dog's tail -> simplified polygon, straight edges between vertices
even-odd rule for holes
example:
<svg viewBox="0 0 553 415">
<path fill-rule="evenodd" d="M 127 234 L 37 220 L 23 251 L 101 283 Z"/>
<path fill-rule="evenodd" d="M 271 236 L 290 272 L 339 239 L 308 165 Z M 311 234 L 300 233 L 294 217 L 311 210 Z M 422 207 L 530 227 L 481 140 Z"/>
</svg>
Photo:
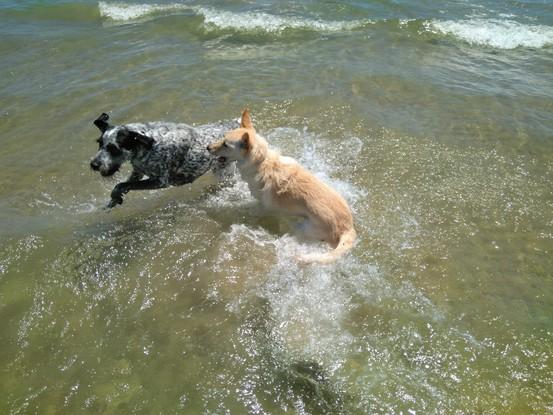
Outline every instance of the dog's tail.
<svg viewBox="0 0 553 415">
<path fill-rule="evenodd" d="M 334 262 L 350 250 L 354 244 L 356 237 L 356 230 L 352 227 L 342 234 L 337 245 L 333 250 L 323 253 L 318 253 L 303 255 L 298 257 L 298 262 L 305 264 L 313 263 L 324 264 L 329 264 Z"/>
</svg>

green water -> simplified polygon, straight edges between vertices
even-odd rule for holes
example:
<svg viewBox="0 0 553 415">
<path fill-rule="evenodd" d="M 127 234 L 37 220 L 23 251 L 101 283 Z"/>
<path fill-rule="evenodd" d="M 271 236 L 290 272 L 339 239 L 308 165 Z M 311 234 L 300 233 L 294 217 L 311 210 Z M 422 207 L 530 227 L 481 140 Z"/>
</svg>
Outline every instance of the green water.
<svg viewBox="0 0 553 415">
<path fill-rule="evenodd" d="M 550 39 L 553 14 L 550 4 L 529 1 L 510 5 L 481 2 L 482 8 L 455 1 L 441 5 L 403 2 L 186 3 L 156 3 L 157 10 L 147 10 L 144 3 L 46 2 L 0 2 L 0 167 L 0 413 L 13 414 L 285 414 L 542 414 L 553 413 L 553 59 Z M 322 250 L 321 246 L 296 241 L 286 220 L 262 211 L 242 183 L 220 191 L 208 175 L 185 187 L 127 194 L 124 205 L 104 212 L 112 188 L 128 171 L 106 181 L 89 169 L 99 131 L 91 123 L 102 112 L 109 112 L 114 123 L 156 120 L 179 121 L 196 124 L 237 117 L 244 106 L 250 107 L 257 129 L 285 154 L 294 157 L 340 191 L 352 206 L 360 240 L 350 254 L 332 267 L 299 267 L 290 259 L 299 250 Z M 466 32 L 441 33 L 426 27 L 452 21 L 467 21 Z M 507 20 L 517 35 L 507 38 L 493 19 Z M 485 21 L 490 44 L 468 29 Z"/>
</svg>

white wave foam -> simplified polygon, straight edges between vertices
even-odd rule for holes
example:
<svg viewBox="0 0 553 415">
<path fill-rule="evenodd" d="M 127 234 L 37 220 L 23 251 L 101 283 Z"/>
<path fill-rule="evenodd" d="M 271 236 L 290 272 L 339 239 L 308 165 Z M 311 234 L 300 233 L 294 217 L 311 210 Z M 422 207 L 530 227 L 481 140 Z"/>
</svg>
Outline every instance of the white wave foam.
<svg viewBox="0 0 553 415">
<path fill-rule="evenodd" d="M 101 16 L 116 21 L 128 21 L 142 19 L 149 15 L 180 10 L 191 10 L 204 17 L 204 27 L 209 30 L 262 31 L 272 33 L 277 33 L 287 29 L 305 29 L 324 32 L 332 32 L 356 29 L 368 23 L 368 21 L 325 21 L 300 17 L 293 17 L 279 16 L 261 12 L 234 12 L 199 6 L 190 6 L 178 3 L 166 4 L 132 4 L 119 2 L 111 3 L 100 1 L 98 5 Z"/>
<path fill-rule="evenodd" d="M 485 19 L 476 19 L 457 21 L 428 21 L 425 25 L 426 29 L 431 32 L 452 35 L 474 45 L 480 45 L 503 49 L 513 49 L 519 47 L 528 47 L 541 48 L 547 45 L 553 44 L 553 27 L 541 25 L 528 25 L 509 20 Z"/>
<path fill-rule="evenodd" d="M 361 27 L 367 23 L 366 21 L 325 21 L 300 17 L 283 16 L 279 16 L 261 12 L 242 12 L 240 13 L 220 10 L 204 7 L 199 7 L 195 9 L 197 13 L 203 15 L 206 29 L 249 31 L 262 31 L 270 33 L 278 33 L 288 29 L 304 29 L 325 32 L 333 32 L 351 30 Z"/>
<path fill-rule="evenodd" d="M 137 4 L 115 3 L 108 3 L 101 0 L 98 4 L 99 10 L 102 17 L 117 21 L 127 21 L 139 19 L 151 14 L 169 11 L 182 10 L 190 9 L 190 7 L 185 5 L 176 3 L 170 4 Z"/>
</svg>

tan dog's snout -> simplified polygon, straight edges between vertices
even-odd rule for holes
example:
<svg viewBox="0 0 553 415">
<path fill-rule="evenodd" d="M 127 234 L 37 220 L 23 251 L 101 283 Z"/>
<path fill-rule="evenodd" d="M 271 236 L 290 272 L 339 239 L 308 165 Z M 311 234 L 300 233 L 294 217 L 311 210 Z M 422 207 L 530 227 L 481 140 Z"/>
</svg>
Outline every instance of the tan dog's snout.
<svg viewBox="0 0 553 415">
<path fill-rule="evenodd" d="M 212 154 L 216 152 L 220 147 L 221 146 L 219 142 L 215 142 L 217 143 L 212 143 L 207 146 L 207 151 L 211 153 Z"/>
</svg>

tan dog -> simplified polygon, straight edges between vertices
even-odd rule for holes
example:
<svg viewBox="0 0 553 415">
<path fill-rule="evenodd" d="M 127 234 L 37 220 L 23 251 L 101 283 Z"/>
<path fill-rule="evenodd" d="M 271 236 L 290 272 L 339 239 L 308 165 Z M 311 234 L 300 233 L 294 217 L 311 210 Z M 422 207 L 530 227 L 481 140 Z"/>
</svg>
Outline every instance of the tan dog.
<svg viewBox="0 0 553 415">
<path fill-rule="evenodd" d="M 305 255 L 298 258 L 301 262 L 331 263 L 347 252 L 353 245 L 356 238 L 351 211 L 347 203 L 337 192 L 310 173 L 292 158 L 282 156 L 277 152 L 269 148 L 265 139 L 256 134 L 247 109 L 242 114 L 240 128 L 228 132 L 223 140 L 209 145 L 207 150 L 224 161 L 237 161 L 237 166 L 243 178 L 248 184 L 251 192 L 266 208 L 273 209 L 300 216 L 306 219 L 302 226 L 304 232 L 308 237 L 325 241 L 332 245 L 334 249 L 326 253 Z"/>
</svg>

